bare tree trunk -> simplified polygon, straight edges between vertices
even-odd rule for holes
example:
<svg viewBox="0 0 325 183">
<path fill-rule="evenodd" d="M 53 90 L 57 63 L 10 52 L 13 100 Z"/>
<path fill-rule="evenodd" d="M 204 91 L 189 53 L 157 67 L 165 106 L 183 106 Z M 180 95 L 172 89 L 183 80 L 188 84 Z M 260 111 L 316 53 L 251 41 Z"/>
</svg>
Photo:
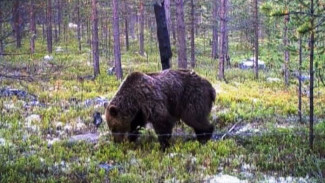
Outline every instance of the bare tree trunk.
<svg viewBox="0 0 325 183">
<path fill-rule="evenodd" d="M 289 15 L 285 15 L 284 18 L 284 35 L 283 39 L 284 49 L 284 76 L 285 84 L 288 88 L 289 84 L 289 61 L 290 57 L 288 49 L 288 29 L 287 25 L 289 21 Z"/>
<path fill-rule="evenodd" d="M 171 30 L 173 38 L 173 45 L 176 46 L 177 38 L 176 34 L 175 21 L 176 18 L 175 18 L 171 16 Z M 175 13 L 172 14 L 175 16 Z"/>
<path fill-rule="evenodd" d="M 129 27 L 128 24 L 129 14 L 129 10 L 128 6 L 127 1 L 124 1 L 124 3 L 125 9 L 124 7 L 125 13 L 125 17 L 124 19 L 125 23 L 124 21 L 125 25 L 125 37 L 126 51 L 130 50 L 129 49 L 129 36 L 128 31 Z"/>
<path fill-rule="evenodd" d="M 166 18 L 164 6 L 163 4 L 161 5 L 155 2 L 154 7 L 155 14 L 157 26 L 157 36 L 158 38 L 160 55 L 162 67 L 163 70 L 171 68 L 170 67 L 170 59 L 172 56 L 171 48 L 170 44 L 170 40 L 167 26 L 166 22 Z"/>
<path fill-rule="evenodd" d="M 194 4 L 194 0 L 191 0 L 191 67 L 194 68 L 196 64 L 195 55 L 195 15 L 194 10 L 195 6 Z"/>
<path fill-rule="evenodd" d="M 32 55 L 35 51 L 35 46 L 36 30 L 35 17 L 35 13 L 34 0 L 31 0 L 30 5 L 30 36 L 31 34 L 30 43 L 30 51 Z"/>
<path fill-rule="evenodd" d="M 58 0 L 58 41 L 60 41 L 61 35 L 61 28 L 62 14 L 62 9 L 61 11 L 62 5 L 61 0 Z"/>
<path fill-rule="evenodd" d="M 255 22 L 255 41 L 254 45 L 255 49 L 255 56 L 254 65 L 255 75 L 255 79 L 258 79 L 258 63 L 259 47 L 259 41 L 258 43 L 259 36 L 258 31 L 259 33 L 258 18 L 258 0 L 255 0 L 254 4 Z"/>
<path fill-rule="evenodd" d="M 227 55 L 226 41 L 227 25 L 227 19 L 226 21 L 227 15 L 227 0 L 221 0 L 220 18 L 221 30 L 220 29 L 221 35 L 221 47 L 219 61 L 219 66 L 218 76 L 219 80 L 225 80 L 224 69 L 225 62 Z"/>
<path fill-rule="evenodd" d="M 109 47 L 108 52 L 108 60 L 111 60 L 111 51 L 109 50 L 113 50 L 111 48 L 111 43 L 112 41 L 111 36 L 112 38 L 111 28 L 108 28 L 108 49 Z M 115 61 L 114 64 L 115 66 Z"/>
<path fill-rule="evenodd" d="M 113 26 L 114 32 L 113 30 L 114 38 L 114 51 L 115 63 L 116 75 L 117 79 L 122 79 L 123 75 L 122 69 L 121 66 L 121 59 L 120 46 L 120 42 L 119 21 L 119 8 L 118 4 L 119 0 L 113 0 Z"/>
<path fill-rule="evenodd" d="M 97 4 L 96 0 L 92 0 L 92 45 L 93 59 L 94 73 L 94 77 L 98 77 L 96 76 L 100 73 L 99 64 L 99 59 L 98 42 L 98 21 L 97 8 Z"/>
<path fill-rule="evenodd" d="M 13 11 L 14 25 L 14 30 L 16 37 L 16 47 L 19 48 L 21 47 L 21 40 L 22 38 L 21 34 L 22 24 L 22 20 L 20 10 L 20 2 L 21 1 L 17 0 L 14 3 Z"/>
<path fill-rule="evenodd" d="M 185 34 L 186 34 L 185 30 L 184 13 L 184 7 L 183 0 L 175 0 L 176 6 L 177 25 L 178 46 L 178 68 L 182 68 L 186 69 L 187 67 L 187 60 L 186 43 Z"/>
<path fill-rule="evenodd" d="M 302 38 L 300 35 L 299 42 L 299 79 L 298 77 L 299 81 L 299 85 L 298 102 L 298 110 L 299 122 L 302 123 L 302 79 L 301 81 L 302 73 L 301 71 L 302 67 Z"/>
<path fill-rule="evenodd" d="M 43 16 L 41 19 L 42 23 L 42 37 L 43 43 L 46 38 L 46 29 L 45 31 L 46 27 L 45 29 L 46 20 Z M 43 14 L 44 12 L 47 16 L 47 12 L 44 8 L 42 12 Z"/>
<path fill-rule="evenodd" d="M 3 14 L 2 5 L 0 2 L 0 35 L 3 35 Z M 0 62 L 1 60 L 2 55 L 3 57 L 4 50 L 4 46 L 3 39 L 0 39 Z"/>
<path fill-rule="evenodd" d="M 78 24 L 77 31 L 78 42 L 79 54 L 81 51 L 81 29 L 80 31 L 81 27 L 80 14 L 80 0 L 78 0 L 77 3 L 77 20 Z"/>
<path fill-rule="evenodd" d="M 54 40 L 57 44 L 58 40 L 58 36 L 57 21 L 57 16 L 55 19 L 55 15 L 57 15 L 55 11 L 57 11 L 58 8 L 55 6 L 57 6 L 57 1 L 58 3 L 58 0 L 54 0 L 54 3 L 53 4 L 56 4 L 56 5 L 54 5 L 54 10 L 55 10 L 53 14 L 54 16 L 53 15 L 54 19 L 53 17 L 54 29 Z"/>
<path fill-rule="evenodd" d="M 212 48 L 211 52 L 212 51 L 211 55 L 213 59 L 217 59 L 218 57 L 218 5 L 219 0 L 214 0 L 213 3 L 214 4 L 213 9 L 212 26 L 213 35 L 212 42 Z"/>
<path fill-rule="evenodd" d="M 139 18 L 140 28 L 140 40 L 139 38 L 140 43 L 139 41 L 140 47 L 140 55 L 144 55 L 144 9 L 143 0 L 140 0 L 140 14 Z"/>
<path fill-rule="evenodd" d="M 130 19 L 130 23 L 129 28 L 130 28 L 129 32 L 130 30 L 130 35 L 132 39 L 135 39 L 136 38 L 135 33 L 135 29 L 136 19 L 137 17 L 136 12 L 135 14 L 132 10 Z"/>
<path fill-rule="evenodd" d="M 91 38 L 90 33 L 90 22 L 88 18 L 87 21 L 87 43 L 89 43 Z"/>
<path fill-rule="evenodd" d="M 164 6 L 165 10 L 166 18 L 167 27 L 169 35 L 170 37 L 171 29 L 171 20 L 170 5 L 170 0 L 164 0 Z"/>
<path fill-rule="evenodd" d="M 229 31 L 230 30 L 226 29 L 226 58 L 225 63 L 228 69 L 229 68 L 231 67 L 229 52 Z"/>
<path fill-rule="evenodd" d="M 309 115 L 310 119 L 309 144 L 311 149 L 313 149 L 314 133 L 313 125 L 314 123 L 314 55 L 315 33 L 314 10 L 314 2 L 315 1 L 311 0 L 310 10 L 311 18 L 311 27 L 312 29 L 310 33 L 310 72 L 310 98 L 309 96 L 310 104 L 310 113 Z"/>
<path fill-rule="evenodd" d="M 107 13 L 105 19 L 104 23 L 105 21 L 104 32 L 104 36 L 105 50 L 105 57 L 107 60 L 108 56 L 108 53 L 110 48 L 108 46 L 108 17 Z"/>
<path fill-rule="evenodd" d="M 51 6 L 52 1 L 51 0 L 47 0 L 47 47 L 48 53 L 52 53 L 52 4 Z"/>
</svg>

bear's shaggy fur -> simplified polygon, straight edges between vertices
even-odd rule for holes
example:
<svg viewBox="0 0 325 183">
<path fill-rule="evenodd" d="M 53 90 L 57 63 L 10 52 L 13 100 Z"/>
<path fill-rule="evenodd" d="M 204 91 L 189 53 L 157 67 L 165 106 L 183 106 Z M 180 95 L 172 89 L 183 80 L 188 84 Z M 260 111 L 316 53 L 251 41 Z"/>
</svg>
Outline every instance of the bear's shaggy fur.
<svg viewBox="0 0 325 183">
<path fill-rule="evenodd" d="M 118 142 L 123 140 L 125 136 L 129 133 L 128 138 L 131 141 L 135 141 L 138 136 L 132 134 L 139 134 L 139 127 L 144 127 L 149 120 L 152 124 L 154 129 L 158 136 L 159 141 L 163 149 L 169 146 L 168 140 L 170 139 L 170 135 L 174 126 L 176 122 L 180 119 L 186 124 L 193 128 L 197 135 L 197 139 L 201 142 L 205 142 L 210 139 L 214 129 L 213 125 L 208 122 L 208 116 L 210 112 L 216 96 L 215 90 L 207 80 L 188 70 L 165 70 L 158 73 L 144 73 L 136 72 L 129 74 L 120 87 L 118 91 L 110 103 L 105 105 L 105 114 L 108 125 L 113 134 L 114 140 Z"/>
</svg>

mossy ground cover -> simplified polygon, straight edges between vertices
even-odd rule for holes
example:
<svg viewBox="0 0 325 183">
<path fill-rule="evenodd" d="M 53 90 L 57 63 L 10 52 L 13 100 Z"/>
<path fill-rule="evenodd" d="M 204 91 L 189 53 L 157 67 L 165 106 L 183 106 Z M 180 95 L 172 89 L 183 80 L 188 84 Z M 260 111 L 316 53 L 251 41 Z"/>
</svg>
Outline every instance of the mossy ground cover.
<svg viewBox="0 0 325 183">
<path fill-rule="evenodd" d="M 302 124 L 298 122 L 297 96 L 296 83 L 293 78 L 289 89 L 281 83 L 268 83 L 266 77 L 282 77 L 274 71 L 261 71 L 259 80 L 254 80 L 252 70 L 240 70 L 234 67 L 226 70 L 227 83 L 216 81 L 217 62 L 208 57 L 208 50 L 198 49 L 196 72 L 210 80 L 217 91 L 217 98 L 211 113 L 211 121 L 216 127 L 216 133 L 224 134 L 236 123 L 239 127 L 248 124 L 258 127 L 259 133 L 248 135 L 243 134 L 229 135 L 223 140 L 213 140 L 203 145 L 193 140 L 186 140 L 194 131 L 183 125 L 176 127 L 185 135 L 172 138 L 172 145 L 166 152 L 162 152 L 155 136 L 149 130 L 142 130 L 143 135 L 137 143 L 128 143 L 116 144 L 112 142 L 105 122 L 97 131 L 101 134 L 99 140 L 96 144 L 84 142 L 72 143 L 68 140 L 71 135 L 96 131 L 92 123 L 92 114 L 95 110 L 103 113 L 103 106 L 88 106 L 82 105 L 85 100 L 100 96 L 111 99 L 121 83 L 112 75 L 107 74 L 107 64 L 112 62 L 107 58 L 101 56 L 101 73 L 95 80 L 81 79 L 92 74 L 92 65 L 89 59 L 89 49 L 84 48 L 80 55 L 75 47 L 70 45 L 61 45 L 66 51 L 62 53 L 53 53 L 53 61 L 44 61 L 42 54 L 13 57 L 4 57 L 1 67 L 1 74 L 11 74 L 15 72 L 24 77 L 18 79 L 0 78 L 1 87 L 21 89 L 37 96 L 41 106 L 24 107 L 27 102 L 16 97 L 0 97 L 0 182 L 78 182 L 82 180 L 86 182 L 176 182 L 201 182 L 220 172 L 239 176 L 244 164 L 249 164 L 254 175 L 249 181 L 259 181 L 262 174 L 275 174 L 279 176 L 311 176 L 315 182 L 324 180 L 325 172 L 325 88 L 321 86 L 316 88 L 315 103 L 315 148 L 311 151 L 308 146 L 308 96 L 303 96 L 303 108 L 304 120 Z M 124 76 L 133 71 L 156 71 L 160 69 L 159 56 L 157 52 L 149 52 L 143 57 L 136 53 L 137 49 L 135 42 L 130 51 L 122 54 L 122 63 Z M 70 131 L 60 135 L 57 122 L 73 126 L 81 122 L 87 126 L 79 131 Z M 27 118 L 34 114 L 38 115 L 41 120 L 36 120 L 27 125 Z M 59 141 L 50 145 L 48 139 L 60 137 Z M 46 50 L 40 42 L 37 52 Z M 155 45 L 147 44 L 146 50 L 152 50 Z M 174 57 L 172 64 L 176 68 L 177 61 Z M 202 49 L 202 42 L 198 41 L 198 47 Z M 233 56 L 235 61 L 241 58 Z"/>
</svg>

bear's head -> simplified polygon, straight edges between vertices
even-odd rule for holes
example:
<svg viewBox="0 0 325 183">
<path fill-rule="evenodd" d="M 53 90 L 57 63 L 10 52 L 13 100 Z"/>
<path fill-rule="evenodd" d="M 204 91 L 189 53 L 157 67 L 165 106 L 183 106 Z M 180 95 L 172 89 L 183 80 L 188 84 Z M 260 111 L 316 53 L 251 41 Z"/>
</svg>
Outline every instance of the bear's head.
<svg viewBox="0 0 325 183">
<path fill-rule="evenodd" d="M 131 122 L 132 118 L 128 115 L 123 113 L 123 111 L 118 107 L 112 104 L 108 104 L 106 103 L 104 104 L 105 110 L 105 115 L 108 126 L 111 131 L 115 142 L 122 142 L 125 138 L 127 133 L 130 131 L 131 127 Z"/>
</svg>

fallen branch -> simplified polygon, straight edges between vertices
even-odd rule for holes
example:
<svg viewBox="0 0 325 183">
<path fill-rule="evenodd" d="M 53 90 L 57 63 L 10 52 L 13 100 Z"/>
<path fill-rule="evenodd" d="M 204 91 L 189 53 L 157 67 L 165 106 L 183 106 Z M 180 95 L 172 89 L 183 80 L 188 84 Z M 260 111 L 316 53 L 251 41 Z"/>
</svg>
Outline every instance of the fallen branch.
<svg viewBox="0 0 325 183">
<path fill-rule="evenodd" d="M 227 134 L 228 135 L 232 130 L 233 132 L 233 129 L 242 121 L 240 121 L 236 123 L 227 131 L 229 132 L 227 132 L 219 139 L 223 140 Z"/>
<path fill-rule="evenodd" d="M 35 79 L 30 76 L 16 75 L 9 75 L 1 74 L 0 72 L 0 78 L 2 77 L 12 79 L 22 80 L 30 82 L 35 81 L 33 80 Z"/>
</svg>

